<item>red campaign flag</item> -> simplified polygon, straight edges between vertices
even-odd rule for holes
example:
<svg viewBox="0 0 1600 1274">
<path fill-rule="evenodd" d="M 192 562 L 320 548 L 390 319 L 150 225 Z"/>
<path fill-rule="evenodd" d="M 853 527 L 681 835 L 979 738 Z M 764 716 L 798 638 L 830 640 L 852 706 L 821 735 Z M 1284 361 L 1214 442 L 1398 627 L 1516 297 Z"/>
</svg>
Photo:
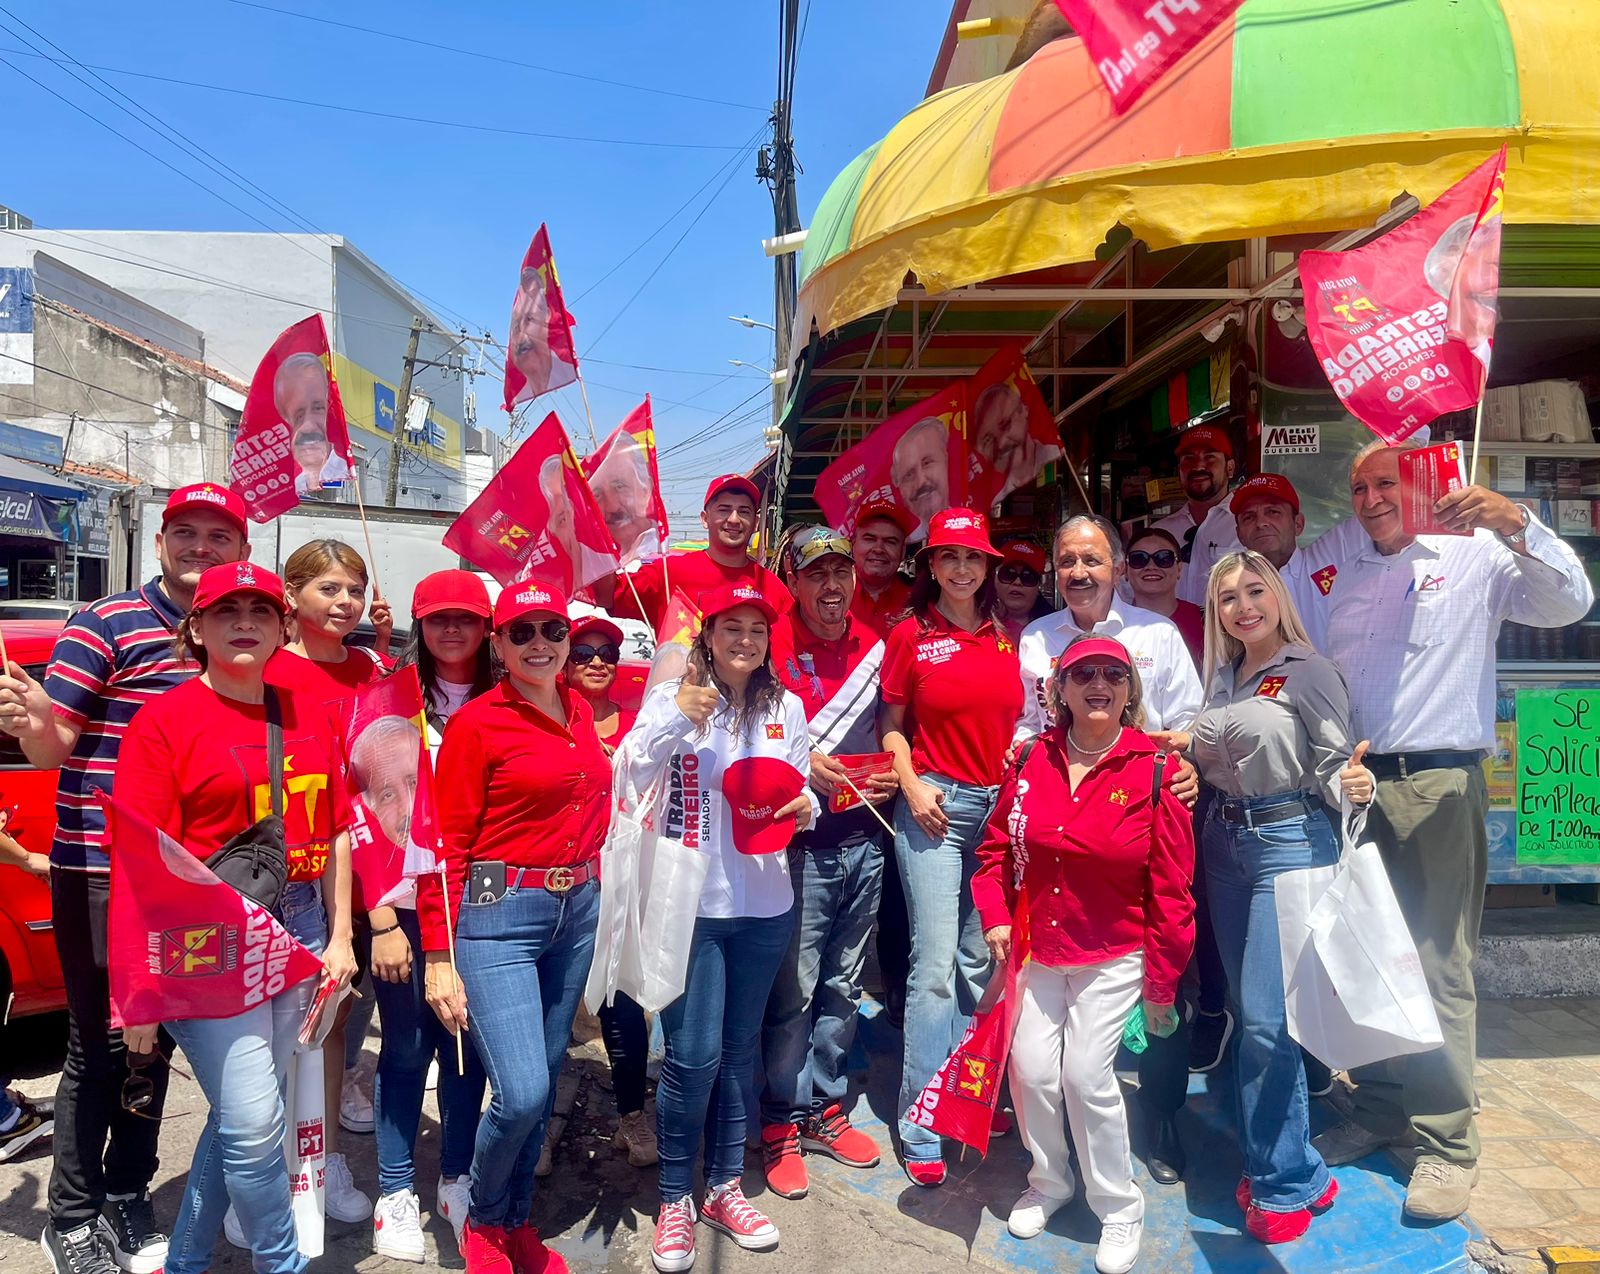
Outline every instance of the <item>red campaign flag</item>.
<svg viewBox="0 0 1600 1274">
<path fill-rule="evenodd" d="M 1030 946 L 1025 896 L 1019 898 L 1012 929 L 1012 946 L 1003 983 L 995 977 L 954 1051 L 904 1115 L 907 1120 L 971 1147 L 986 1155 L 1001 1085 L 1005 1074 L 1020 1001 L 1018 978 L 1028 959 Z M 1003 986 L 1003 991 L 996 996 L 995 988 Z"/>
<path fill-rule="evenodd" d="M 1304 251 L 1299 261 L 1308 336 L 1332 388 L 1346 409 L 1392 446 L 1442 414 L 1475 406 L 1485 385 L 1496 323 L 1505 147 L 1417 215 L 1363 247 L 1343 253 Z"/>
<path fill-rule="evenodd" d="M 322 315 L 316 314 L 286 329 L 267 351 L 252 380 L 230 459 L 229 487 L 242 497 L 251 520 L 264 523 L 298 505 L 301 496 L 329 487 L 341 487 L 350 477 L 350 447 L 346 419 L 332 365 L 330 348 Z"/>
<path fill-rule="evenodd" d="M 321 972 L 322 960 L 293 938 L 267 910 L 217 878 L 200 860 L 129 807 L 100 792 L 96 798 L 107 819 L 111 861 L 108 954 L 112 1026 L 143 1025 L 186 1019 L 230 1018 Z"/>
<path fill-rule="evenodd" d="M 577 323 L 565 306 L 546 227 L 542 223 L 522 261 L 518 287 L 513 301 L 504 378 L 504 407 L 508 412 L 516 406 L 574 382 L 578 376 L 577 359 L 571 330 Z"/>
<path fill-rule="evenodd" d="M 988 508 L 1012 491 L 1032 484 L 1044 466 L 1063 455 L 1059 433 L 1053 416 L 1026 363 L 1023 344 L 1018 341 L 997 352 L 968 381 L 969 418 L 968 431 L 970 489 L 974 508 Z"/>
<path fill-rule="evenodd" d="M 824 469 L 815 483 L 814 497 L 826 520 L 848 538 L 853 533 L 856 512 L 866 503 L 890 499 L 911 511 L 920 521 L 910 539 L 926 539 L 929 520 L 943 509 L 968 505 L 967 388 L 965 382 L 954 382 L 929 398 L 888 418 Z"/>
<path fill-rule="evenodd" d="M 352 867 L 365 909 L 388 904 L 407 893 L 418 875 L 438 870 L 442 844 L 434 797 L 433 776 L 422 693 L 416 666 L 409 665 L 388 676 L 368 683 L 357 692 L 345 733 L 347 767 L 346 782 L 354 817 L 352 829 Z"/>
<path fill-rule="evenodd" d="M 619 567 L 606 523 L 582 474 L 577 457 L 557 416 L 551 412 L 445 533 L 442 544 L 494 576 L 504 587 L 534 579 L 554 586 L 569 596 Z"/>
<path fill-rule="evenodd" d="M 592 454 L 582 461 L 583 472 L 624 565 L 660 555 L 669 538 L 668 515 L 661 493 L 650 401 L 648 395 Z"/>
<path fill-rule="evenodd" d="M 657 645 L 645 686 L 646 693 L 656 685 L 682 676 L 688 665 L 688 654 L 703 624 L 701 612 L 682 589 L 674 588 L 663 616 L 657 635 Z"/>
<path fill-rule="evenodd" d="M 1117 112 L 1126 112 L 1150 86 L 1239 8 L 1243 0 L 1054 0 L 1058 8 L 1081 39 L 1104 82 Z"/>
</svg>

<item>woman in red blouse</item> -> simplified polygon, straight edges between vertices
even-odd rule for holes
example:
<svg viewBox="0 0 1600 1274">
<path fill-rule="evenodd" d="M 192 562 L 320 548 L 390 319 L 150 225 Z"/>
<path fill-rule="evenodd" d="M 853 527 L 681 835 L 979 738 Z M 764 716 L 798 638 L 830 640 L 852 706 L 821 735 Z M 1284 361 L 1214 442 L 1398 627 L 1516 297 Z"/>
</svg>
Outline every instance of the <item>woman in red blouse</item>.
<svg viewBox="0 0 1600 1274">
<path fill-rule="evenodd" d="M 1023 702 L 1017 650 L 999 621 L 992 568 L 999 555 L 990 542 L 983 513 L 950 508 L 932 518 L 928 541 L 918 554 L 911 594 L 911 616 L 890 631 L 881 672 L 883 748 L 892 754 L 902 794 L 895 811 L 895 850 L 914 936 L 904 1018 L 904 1059 L 899 1111 L 907 1111 L 959 1041 L 991 970 L 969 886 L 976 863 L 975 853 L 1004 772 L 1004 759 Z M 939 1135 L 902 1117 L 899 1126 L 906 1171 L 915 1185 L 942 1185 L 945 1169 Z"/>
<path fill-rule="evenodd" d="M 1175 1030 L 1177 989 L 1193 946 L 1193 840 L 1190 813 L 1162 782 L 1161 752 L 1141 730 L 1140 680 L 1125 648 L 1112 637 L 1081 635 L 1062 651 L 1047 692 L 1055 726 L 1022 752 L 1003 785 L 978 856 L 981 864 L 972 886 L 989 948 L 997 961 L 1008 958 L 1018 891 L 1026 895 L 1032 957 L 1022 969 L 1009 1073 L 1023 1140 L 1033 1158 L 1028 1187 L 1011 1210 L 1009 1228 L 1018 1238 L 1034 1237 L 1075 1192 L 1062 1116 L 1077 1145 L 1086 1201 L 1103 1225 L 1095 1266 L 1101 1274 L 1124 1274 L 1138 1260 L 1144 1199 L 1133 1181 L 1126 1111 L 1112 1067 L 1128 1016 L 1141 1004 L 1150 1031 L 1163 1037 Z"/>
<path fill-rule="evenodd" d="M 464 705 L 451 719 L 440 749 L 436 783 L 449 897 L 432 874 L 418 880 L 418 915 L 426 961 L 426 997 L 449 1030 L 467 1029 L 491 1082 L 492 1099 L 479 1127 L 472 1165 L 470 1203 L 462 1250 L 471 1274 L 562 1274 L 565 1260 L 544 1246 L 528 1217 L 545 1123 L 593 953 L 600 898 L 598 868 L 610 812 L 611 770 L 587 701 L 561 683 L 571 644 L 566 599 L 553 586 L 531 583 L 503 590 L 495 606 L 492 642 L 506 674 L 494 689 Z M 454 911 L 458 981 L 451 978 L 444 907 Z"/>
<path fill-rule="evenodd" d="M 157 697 L 139 712 L 123 741 L 114 778 L 150 821 L 203 860 L 256 822 L 270 784 L 266 663 L 285 638 L 284 588 L 277 576 L 246 561 L 211 567 L 200 576 L 191 611 L 178 628 L 178 647 L 201 666 L 201 675 Z M 260 1274 L 299 1274 L 305 1263 L 298 1253 L 283 1146 L 285 1126 L 282 1084 L 316 982 L 306 981 L 232 1018 L 166 1022 L 188 1059 L 211 1106 L 191 1167 L 165 1267 L 176 1274 L 199 1274 L 207 1269 L 230 1199 Z M 324 980 L 342 984 L 355 973 L 350 914 L 349 808 L 342 771 L 342 735 L 338 724 L 318 702 L 276 692 L 286 755 L 294 766 L 285 780 L 284 815 L 290 876 L 274 912 L 292 936 L 324 957 Z M 130 1052 L 145 1053 L 153 1046 L 156 1024 L 129 1024 L 124 1032 Z"/>
<path fill-rule="evenodd" d="M 616 681 L 624 637 L 623 630 L 604 616 L 592 615 L 579 618 L 573 622 L 570 639 L 571 645 L 566 672 L 567 684 L 587 700 L 593 714 L 596 733 L 612 754 L 633 725 L 638 711 L 624 708 L 611 697 L 611 691 Z"/>
</svg>

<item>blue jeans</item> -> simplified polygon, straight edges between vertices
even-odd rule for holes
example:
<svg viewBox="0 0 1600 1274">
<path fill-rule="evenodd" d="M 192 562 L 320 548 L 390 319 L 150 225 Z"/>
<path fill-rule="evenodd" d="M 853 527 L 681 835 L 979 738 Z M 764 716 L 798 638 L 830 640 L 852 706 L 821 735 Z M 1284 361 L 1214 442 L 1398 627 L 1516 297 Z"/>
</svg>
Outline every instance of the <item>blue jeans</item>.
<svg viewBox="0 0 1600 1274">
<path fill-rule="evenodd" d="M 200 1274 L 209 1269 L 230 1199 L 252 1252 L 256 1274 L 301 1274 L 308 1264 L 298 1251 L 284 1148 L 286 1125 L 284 1098 L 289 1060 L 296 1048 L 298 1032 L 319 980 L 311 978 L 231 1018 L 178 1020 L 165 1024 L 186 1057 L 211 1109 L 196 1146 L 164 1267 L 168 1274 Z M 297 882 L 286 885 L 276 913 L 287 931 L 310 950 L 320 953 L 327 943 L 327 923 L 318 882 Z"/>
<path fill-rule="evenodd" d="M 975 854 L 999 788 L 964 784 L 933 772 L 919 776 L 945 794 L 942 809 L 950 823 L 942 840 L 931 839 L 914 820 L 903 798 L 895 809 L 895 848 L 907 903 L 911 941 L 911 956 L 905 1013 L 903 1066 L 898 1111 L 908 1111 L 959 1041 L 988 981 L 991 963 L 969 885 L 977 865 Z M 899 1127 L 903 1155 L 909 1160 L 936 1160 L 942 1157 L 941 1139 L 936 1133 L 900 1118 Z"/>
<path fill-rule="evenodd" d="M 465 1076 L 458 1072 L 454 1039 L 425 1001 L 423 956 L 416 910 L 402 907 L 395 914 L 413 949 L 413 968 L 409 982 L 396 984 L 373 978 L 373 986 L 382 1016 L 381 1046 L 374 1084 L 375 1128 L 380 1192 L 385 1194 L 414 1189 L 413 1154 L 421 1116 L 429 1064 L 437 1054 L 439 1062 L 437 1097 L 440 1115 L 440 1174 L 451 1179 L 469 1174 L 486 1077 L 475 1047 L 464 1047 Z"/>
<path fill-rule="evenodd" d="M 882 890 L 884 859 L 881 846 L 875 839 L 841 848 L 799 848 L 790 850 L 790 865 L 799 916 L 767 1004 L 761 1040 L 765 1081 L 761 1113 L 764 1124 L 802 1123 L 845 1099 L 848 1086 L 847 1061 L 854 1037 L 866 948 Z"/>
<path fill-rule="evenodd" d="M 1257 825 L 1223 823 L 1220 799 L 1213 807 L 1204 827 L 1204 862 L 1213 926 L 1238 1018 L 1234 1042 L 1240 1135 L 1254 1203 L 1265 1211 L 1296 1212 L 1325 1193 L 1330 1179 L 1327 1167 L 1309 1141 L 1308 1098 L 1299 1048 L 1287 1031 L 1275 899 L 1274 879 L 1285 871 L 1329 865 L 1338 859 L 1338 844 L 1328 819 L 1320 812 Z M 1283 802 L 1291 793 L 1249 799 L 1243 803 L 1253 809 Z"/>
<path fill-rule="evenodd" d="M 464 900 L 457 929 L 457 967 L 468 997 L 468 1029 L 492 1088 L 491 1102 L 478 1125 L 472 1161 L 469 1218 L 476 1225 L 511 1229 L 526 1224 L 535 1182 L 534 1173 L 575 1017 L 591 963 L 599 909 L 600 884 L 594 879 L 560 896 L 537 887 L 512 888 L 498 901 L 480 904 Z"/>
<path fill-rule="evenodd" d="M 660 1156 L 658 1185 L 661 1202 L 674 1202 L 691 1193 L 694 1160 L 703 1138 L 706 1146 L 704 1175 L 707 1190 L 743 1176 L 747 1114 L 752 1104 L 753 1066 L 763 1013 L 780 962 L 789 944 L 795 914 L 792 910 L 772 918 L 698 918 L 694 924 L 684 993 L 661 1013 L 666 1052 L 657 1087 L 657 1132 Z"/>
</svg>

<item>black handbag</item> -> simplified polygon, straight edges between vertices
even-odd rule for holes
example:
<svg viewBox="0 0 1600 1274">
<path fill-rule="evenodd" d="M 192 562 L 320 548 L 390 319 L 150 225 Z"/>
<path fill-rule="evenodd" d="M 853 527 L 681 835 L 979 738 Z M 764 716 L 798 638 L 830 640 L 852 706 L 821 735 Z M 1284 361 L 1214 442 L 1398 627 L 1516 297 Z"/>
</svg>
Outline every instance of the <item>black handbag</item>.
<svg viewBox="0 0 1600 1274">
<path fill-rule="evenodd" d="M 268 686 L 263 697 L 266 710 L 271 813 L 230 839 L 207 860 L 206 865 L 217 877 L 240 893 L 270 910 L 276 907 L 288 877 L 288 859 L 283 811 L 284 761 L 284 739 L 280 706 L 273 690 Z"/>
</svg>

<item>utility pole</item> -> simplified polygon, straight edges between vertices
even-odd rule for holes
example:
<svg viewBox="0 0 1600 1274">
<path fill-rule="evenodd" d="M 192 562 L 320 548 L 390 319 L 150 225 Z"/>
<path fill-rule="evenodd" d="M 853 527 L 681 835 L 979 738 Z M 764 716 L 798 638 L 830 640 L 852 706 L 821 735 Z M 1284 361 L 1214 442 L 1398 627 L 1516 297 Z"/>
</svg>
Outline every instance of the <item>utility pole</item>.
<svg viewBox="0 0 1600 1274">
<path fill-rule="evenodd" d="M 404 444 L 404 431 L 423 320 L 414 315 L 411 325 L 401 379 L 396 401 L 385 504 L 391 508 L 397 507 L 399 472 Z"/>
</svg>

